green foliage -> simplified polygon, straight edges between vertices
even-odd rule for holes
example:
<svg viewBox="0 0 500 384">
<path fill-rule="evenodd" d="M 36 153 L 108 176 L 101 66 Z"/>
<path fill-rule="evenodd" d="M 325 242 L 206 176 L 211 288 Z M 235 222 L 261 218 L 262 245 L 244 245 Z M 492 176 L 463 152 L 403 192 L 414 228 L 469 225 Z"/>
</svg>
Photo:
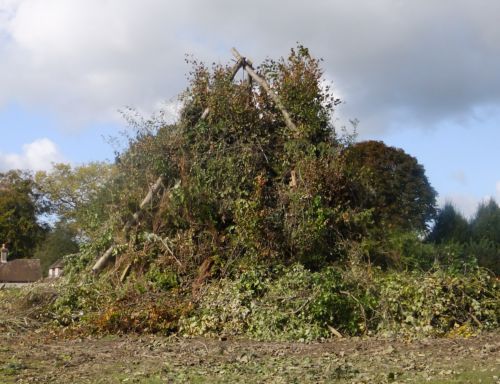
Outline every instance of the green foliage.
<svg viewBox="0 0 500 384">
<path fill-rule="evenodd" d="M 57 289 L 57 296 L 42 313 L 42 316 L 47 318 L 55 324 L 63 326 L 72 326 L 89 325 L 96 314 L 103 310 L 103 306 L 116 298 L 115 286 L 107 279 L 102 279 L 96 280 L 89 273 L 89 263 L 94 260 L 99 251 L 103 249 L 103 244 L 96 243 L 82 243 L 79 253 L 68 254 L 63 257 L 64 263 L 64 275 L 58 280 Z"/>
<path fill-rule="evenodd" d="M 10 171 L 0 175 L 0 243 L 6 243 L 9 250 L 9 258 L 32 257 L 37 244 L 43 239 L 47 230 L 47 226 L 38 222 L 38 217 L 46 212 L 47 207 L 42 197 L 39 193 L 31 175 L 20 171 Z"/>
<path fill-rule="evenodd" d="M 280 267 L 272 271 L 259 269 L 244 272 L 234 279 L 224 279 L 210 287 L 202 299 L 199 307 L 193 316 L 181 320 L 181 331 L 190 334 L 211 334 L 242 335 L 261 340 L 299 340 L 308 341 L 331 336 L 331 326 L 347 334 L 362 334 L 367 328 L 367 324 L 374 298 L 360 286 L 351 284 L 344 279 L 341 272 L 332 268 L 328 268 L 320 272 L 311 272 L 298 263 L 286 268 Z"/>
<path fill-rule="evenodd" d="M 375 334 L 404 334 L 411 336 L 445 335 L 465 324 L 471 329 L 489 329 L 497 327 L 500 320 L 500 293 L 498 282 L 487 273 L 479 269 L 470 270 L 467 275 L 450 273 L 439 269 L 432 272 L 376 272 L 372 278 L 368 271 L 357 277 L 347 271 L 329 267 L 319 272 L 312 272 L 297 264 L 288 267 L 271 271 L 258 269 L 242 273 L 236 279 L 224 279 L 211 285 L 201 299 L 198 308 L 189 316 L 181 319 L 180 332 L 193 335 L 238 335 L 263 340 L 315 340 L 331 336 L 331 326 L 346 335 Z"/>
<path fill-rule="evenodd" d="M 368 239 L 364 241 L 365 249 L 369 255 L 372 262 L 379 265 L 384 264 L 396 269 L 409 269 L 430 270 L 435 264 L 439 264 L 440 259 L 438 250 L 434 245 L 424 243 L 417 232 L 414 231 L 410 232 L 392 231 L 387 234 L 385 239 L 381 240 L 374 240 Z"/>
<path fill-rule="evenodd" d="M 60 285 L 57 298 L 51 303 L 45 315 L 55 324 L 63 326 L 68 326 L 76 324 L 84 323 L 90 319 L 91 314 L 97 310 L 99 303 L 102 299 L 100 287 L 88 279 L 78 282 L 74 281 L 70 284 L 64 284 Z"/>
<path fill-rule="evenodd" d="M 110 233 L 106 236 L 103 236 L 93 242 L 86 242 L 79 245 L 79 253 L 70 254 L 64 255 L 64 269 L 65 281 L 70 285 L 79 281 L 83 277 L 86 279 L 90 272 L 91 263 L 95 260 L 98 255 L 105 251 L 106 248 L 109 244 L 111 237 Z"/>
<path fill-rule="evenodd" d="M 377 282 L 380 297 L 378 310 L 381 316 L 378 328 L 382 333 L 392 332 L 423 336 L 428 335 L 444 335 L 453 331 L 454 327 L 468 324 L 472 329 L 477 327 L 486 329 L 498 327 L 500 319 L 500 291 L 497 280 L 483 270 L 477 269 L 463 275 L 459 274 L 455 275 L 438 270 L 434 272 L 425 274 L 415 272 L 407 273 L 391 273 L 378 277 Z"/>
<path fill-rule="evenodd" d="M 154 265 L 150 266 L 145 276 L 146 280 L 150 283 L 155 290 L 167 291 L 171 289 L 179 286 L 179 280 L 178 276 L 175 272 L 168 270 L 161 270 L 158 266 Z"/>
</svg>

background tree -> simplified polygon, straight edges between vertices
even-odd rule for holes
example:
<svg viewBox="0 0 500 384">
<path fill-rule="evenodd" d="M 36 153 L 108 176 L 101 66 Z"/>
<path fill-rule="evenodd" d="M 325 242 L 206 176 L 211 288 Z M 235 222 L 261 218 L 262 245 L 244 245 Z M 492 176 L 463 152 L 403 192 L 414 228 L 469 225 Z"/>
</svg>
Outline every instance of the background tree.
<svg viewBox="0 0 500 384">
<path fill-rule="evenodd" d="M 448 242 L 465 243 L 469 241 L 471 235 L 470 231 L 469 224 L 463 215 L 459 213 L 451 203 L 446 203 L 444 207 L 440 209 L 431 232 L 428 237 L 429 241 L 439 244 Z"/>
<path fill-rule="evenodd" d="M 493 271 L 500 276 L 500 206 L 491 198 L 488 202 L 480 204 L 477 211 L 470 224 L 471 228 L 473 242 L 470 244 L 469 251 L 477 258 L 479 265 L 487 268 Z"/>
<path fill-rule="evenodd" d="M 101 162 L 94 162 L 73 168 L 68 164 L 55 164 L 50 172 L 41 171 L 34 175 L 39 188 L 51 205 L 51 212 L 57 216 L 67 226 L 73 226 L 72 231 L 80 231 L 81 235 L 92 236 L 93 232 L 98 231 L 116 208 L 116 204 L 120 197 L 121 190 L 114 185 L 115 165 Z"/>
<path fill-rule="evenodd" d="M 39 191 L 31 175 L 20 171 L 8 171 L 10 172 L 0 174 L 0 243 L 7 243 L 9 250 L 9 258 L 32 257 L 36 246 L 44 237 L 48 229 L 48 226 L 39 222 L 39 216 L 47 212 L 48 208 L 47 202 Z"/>
<path fill-rule="evenodd" d="M 426 230 L 429 222 L 436 215 L 436 193 L 426 177 L 424 167 L 413 157 L 407 154 L 403 150 L 388 146 L 381 141 L 365 141 L 350 146 L 346 152 L 347 163 L 350 164 L 352 173 L 357 176 L 364 186 L 361 193 L 353 196 L 356 200 L 355 204 L 359 205 L 364 208 L 372 210 L 372 216 L 375 227 L 392 230 L 413 230 L 422 231 Z"/>
<path fill-rule="evenodd" d="M 483 239 L 487 239 L 496 243 L 496 244 L 500 244 L 500 208 L 496 202 L 491 198 L 488 202 L 480 204 L 471 222 L 472 238 L 477 241 Z"/>
<path fill-rule="evenodd" d="M 469 222 L 459 213 L 455 209 L 451 204 L 447 203 L 440 211 L 437 216 L 435 224 L 427 239 L 430 242 L 440 246 L 435 250 L 447 254 L 447 260 L 457 263 L 469 262 L 473 260 L 480 266 L 488 269 L 494 272 L 495 274 L 500 275 L 500 209 L 494 200 L 480 204 L 473 218 Z M 441 251 L 453 249 L 453 252 L 443 252 Z"/>
</svg>

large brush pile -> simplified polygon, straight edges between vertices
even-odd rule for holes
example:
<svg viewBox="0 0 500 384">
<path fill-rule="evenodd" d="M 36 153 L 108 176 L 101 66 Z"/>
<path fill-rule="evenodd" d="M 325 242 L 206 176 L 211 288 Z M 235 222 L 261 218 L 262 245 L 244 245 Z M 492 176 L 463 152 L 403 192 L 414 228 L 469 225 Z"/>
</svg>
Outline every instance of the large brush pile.
<svg viewBox="0 0 500 384">
<path fill-rule="evenodd" d="M 292 338 L 322 338 L 337 329 L 350 334 L 368 333 L 411 311 L 399 311 L 381 292 L 389 292 L 399 280 L 391 284 L 371 269 L 371 249 L 377 244 L 377 264 L 384 268 L 396 265 L 402 268 L 400 255 L 384 247 L 387 232 L 422 231 L 434 209 L 435 193 L 429 185 L 421 167 L 412 157 L 402 168 L 394 164 L 387 169 L 419 176 L 419 186 L 428 192 L 415 198 L 416 188 L 394 187 L 400 194 L 380 202 L 383 195 L 374 190 L 373 174 L 352 157 L 357 155 L 348 136 L 339 136 L 332 125 L 332 114 L 339 101 L 324 82 L 318 60 L 312 58 L 306 48 L 299 46 L 285 59 L 266 61 L 254 71 L 269 82 L 264 85 L 247 77 L 234 82 L 234 68 L 216 65 L 211 69 L 194 61 L 188 88 L 181 97 L 182 111 L 177 124 L 164 124 L 162 118 L 136 121 L 137 135 L 130 138 L 128 148 L 118 155 L 112 174 L 93 204 L 99 208 L 88 242 L 79 254 L 67 260 L 68 272 L 59 297 L 51 306 L 48 316 L 60 324 L 91 324 L 94 329 L 113 331 L 179 331 L 196 334 L 226 332 L 257 337 L 289 338 L 278 336 L 283 331 Z M 474 298 L 458 316 L 453 312 L 439 329 L 444 331 L 463 324 L 495 326 L 498 320 L 492 299 L 498 296 L 498 287 L 479 270 L 473 284 L 480 284 L 479 292 L 489 292 Z M 107 249 L 115 262 L 97 277 L 90 273 L 91 265 Z M 393 209 L 391 216 L 383 215 L 385 205 L 400 202 L 405 209 Z M 146 204 L 138 205 L 155 180 L 161 181 L 156 186 Z M 433 255 L 414 264 L 429 267 L 435 259 Z M 454 286 L 437 279 L 436 285 Z M 239 322 L 235 330 L 230 330 L 234 321 Z"/>
</svg>

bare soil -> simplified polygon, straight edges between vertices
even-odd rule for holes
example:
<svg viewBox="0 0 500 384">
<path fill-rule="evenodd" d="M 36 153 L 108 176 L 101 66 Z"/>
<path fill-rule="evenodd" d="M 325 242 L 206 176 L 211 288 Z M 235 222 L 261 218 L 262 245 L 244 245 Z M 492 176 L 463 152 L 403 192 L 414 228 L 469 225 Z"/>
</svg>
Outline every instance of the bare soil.
<svg viewBox="0 0 500 384">
<path fill-rule="evenodd" d="M 229 382 L 266 383 L 439 383 L 500 383 L 500 333 L 489 333 L 467 339 L 428 339 L 410 342 L 394 339 L 344 339 L 315 344 L 258 342 L 241 340 L 185 339 L 152 335 L 133 335 L 94 337 L 65 337 L 32 330 L 2 334 L 0 342 L 0 383 L 220 383 Z"/>
</svg>

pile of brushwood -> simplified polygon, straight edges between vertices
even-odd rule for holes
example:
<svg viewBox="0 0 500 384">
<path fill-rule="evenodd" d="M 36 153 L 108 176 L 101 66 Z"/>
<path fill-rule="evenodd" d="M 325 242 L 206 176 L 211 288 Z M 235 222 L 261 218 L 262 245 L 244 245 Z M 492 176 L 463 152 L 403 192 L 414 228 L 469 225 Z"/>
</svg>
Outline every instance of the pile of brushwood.
<svg viewBox="0 0 500 384">
<path fill-rule="evenodd" d="M 65 212 L 83 234 L 80 252 L 66 259 L 66 275 L 58 287 L 58 294 L 41 308 L 38 316 L 55 324 L 99 332 L 157 332 L 190 335 L 240 336 L 272 340 L 314 340 L 343 335 L 403 334 L 408 335 L 471 335 L 480 330 L 498 327 L 500 319 L 500 293 L 498 279 L 471 257 L 453 255 L 453 248 L 424 242 L 428 227 L 436 213 L 436 193 L 429 184 L 422 166 L 410 155 L 379 142 L 356 143 L 353 136 L 333 127 L 333 110 L 340 103 L 323 77 L 320 61 L 312 57 L 306 47 L 298 46 L 285 58 L 266 61 L 251 70 L 267 82 L 267 87 L 248 76 L 234 78 L 231 66 L 215 65 L 210 68 L 194 60 L 187 90 L 181 95 L 181 112 L 177 122 L 169 125 L 161 114 L 145 120 L 128 115 L 135 130 L 103 179 L 87 192 L 85 200 Z M 112 262 L 98 275 L 90 271 L 97 258 L 111 248 Z M 48 195 L 57 198 L 57 185 L 57 173 L 45 177 Z M 160 176 L 162 184 L 141 207 L 140 202 Z M 90 185 L 83 179 L 79 193 Z M 288 124 L 284 109 L 293 124 Z"/>
</svg>

